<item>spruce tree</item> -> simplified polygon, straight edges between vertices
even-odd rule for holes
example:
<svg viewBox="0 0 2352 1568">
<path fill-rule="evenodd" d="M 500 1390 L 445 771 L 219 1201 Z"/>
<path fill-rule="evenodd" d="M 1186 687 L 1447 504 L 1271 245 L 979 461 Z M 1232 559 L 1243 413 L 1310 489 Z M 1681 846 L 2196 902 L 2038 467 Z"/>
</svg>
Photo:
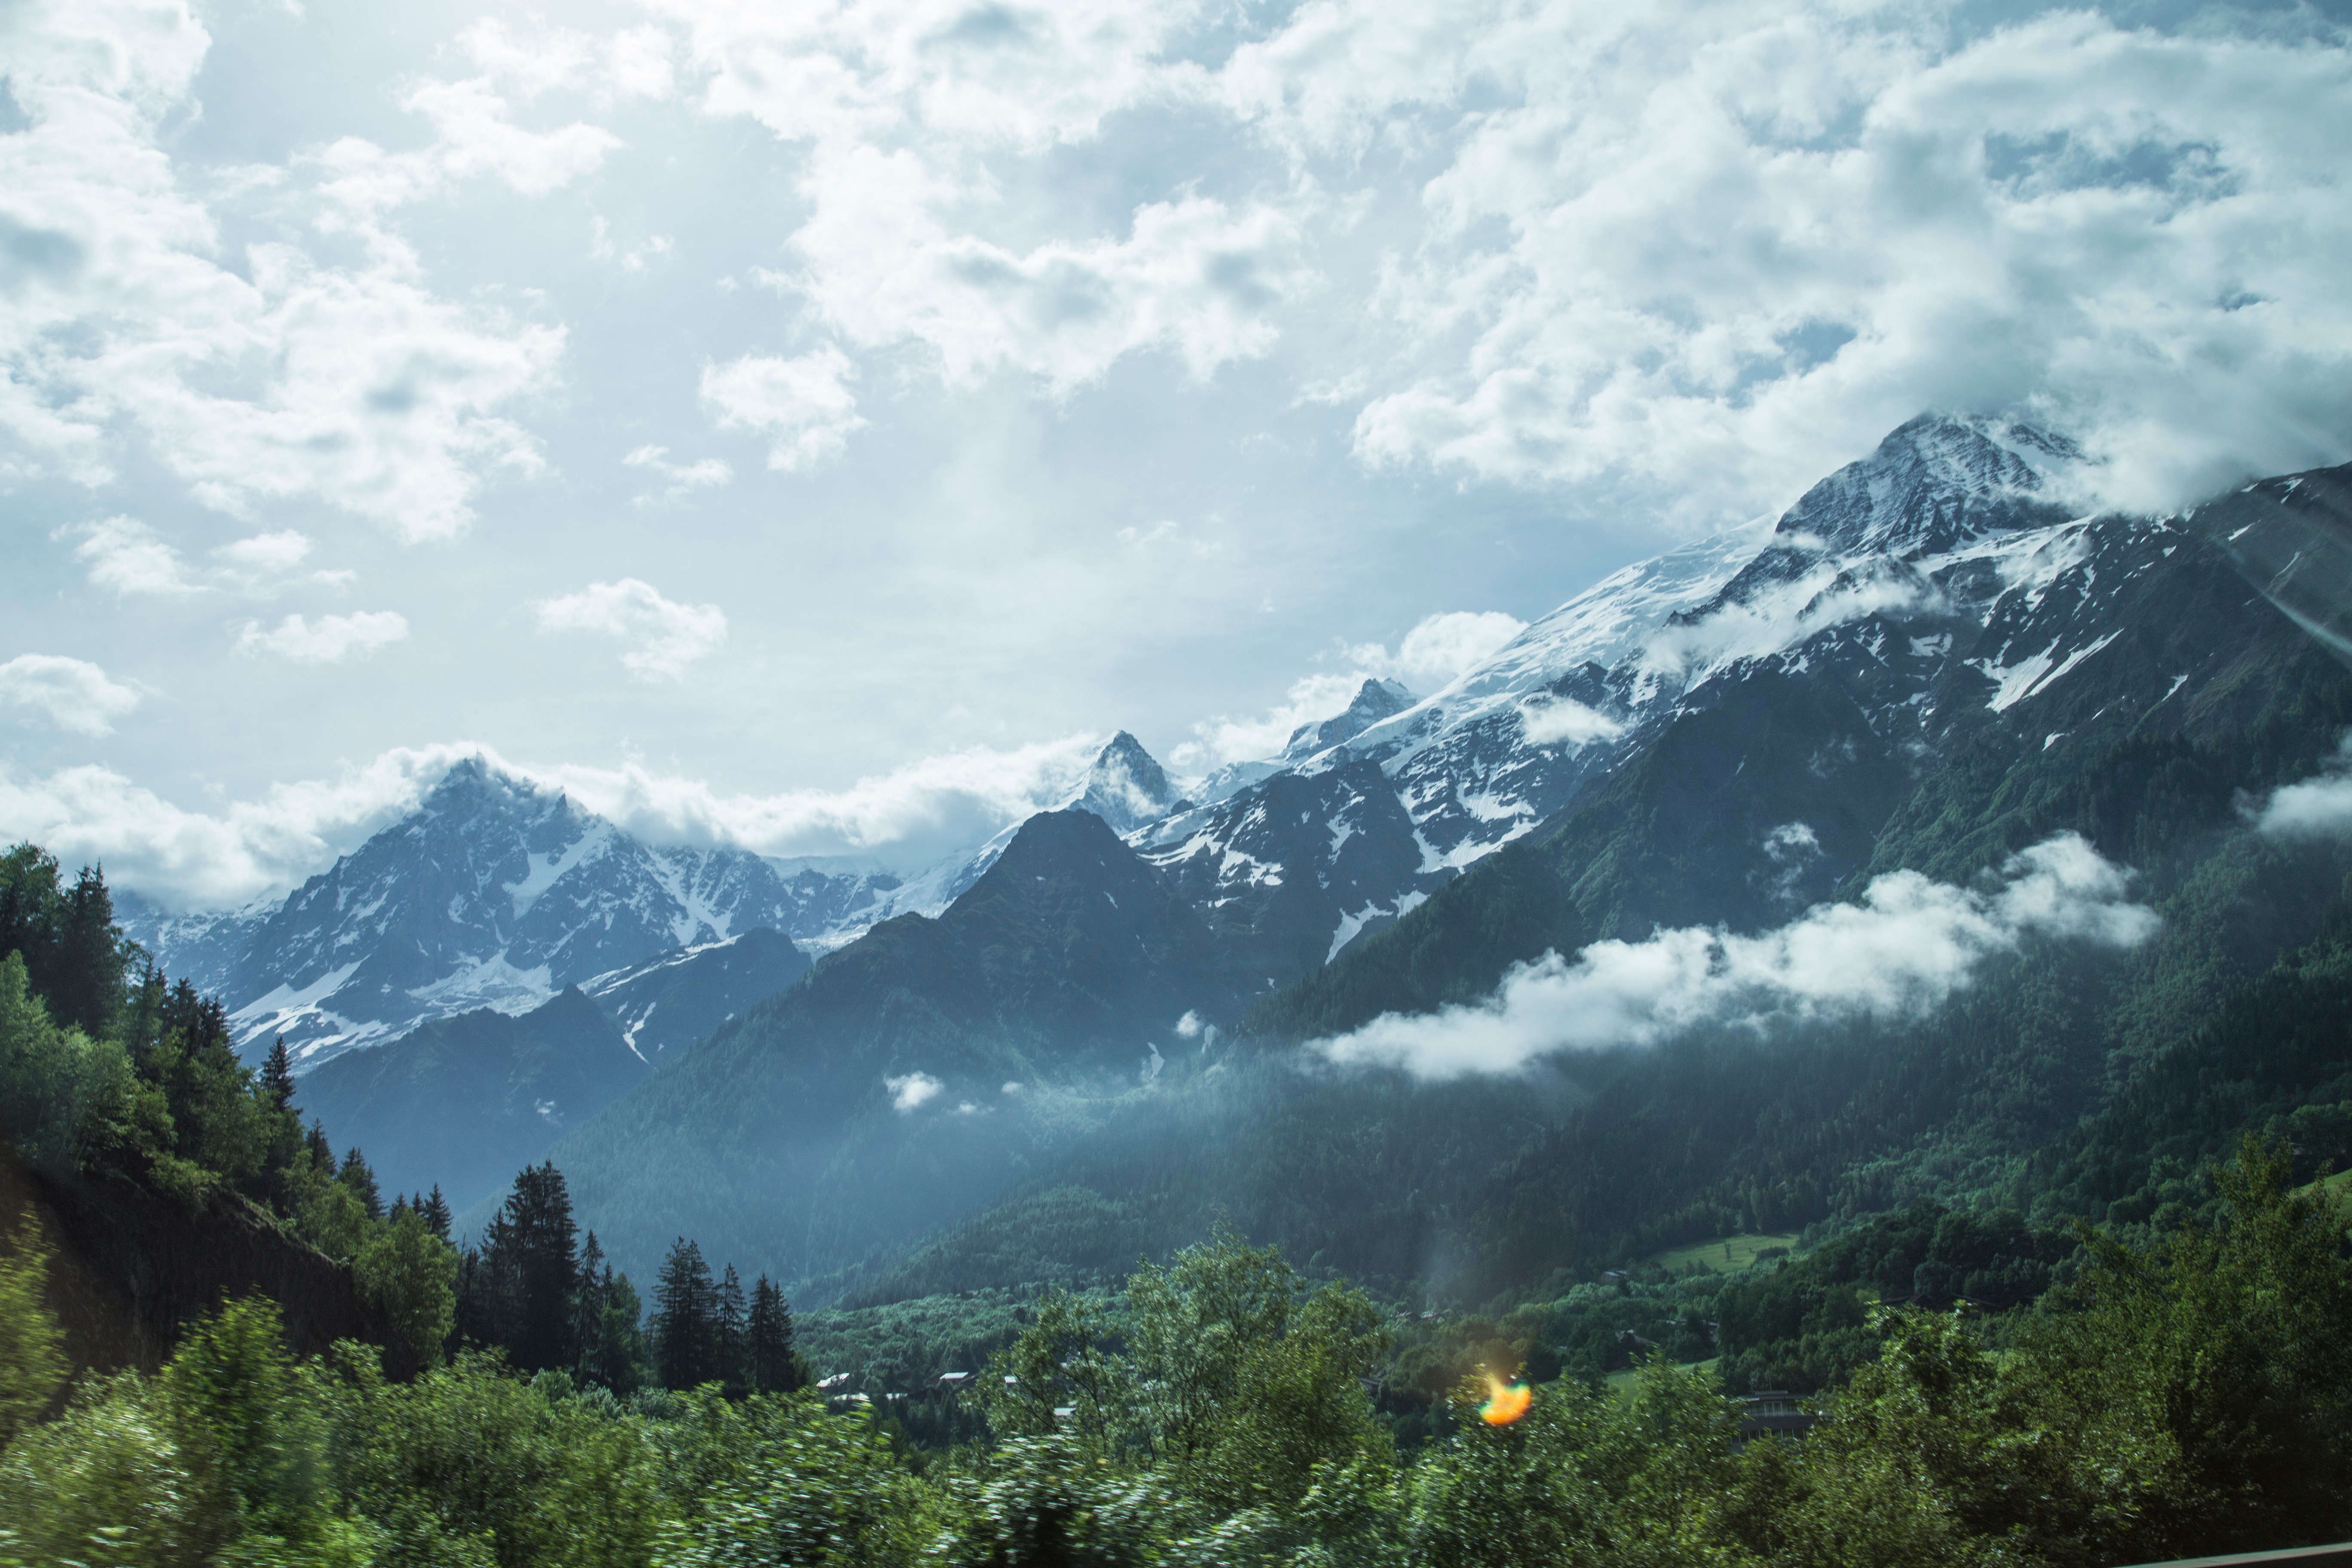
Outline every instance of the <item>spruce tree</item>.
<svg viewBox="0 0 2352 1568">
<path fill-rule="evenodd" d="M 788 1392 L 801 1385 L 791 1314 L 780 1290 L 763 1272 L 752 1288 L 746 1320 L 745 1342 L 745 1381 L 751 1393 Z"/>
<path fill-rule="evenodd" d="M 746 1300 L 734 1265 L 728 1264 L 715 1295 L 711 1375 L 722 1384 L 730 1396 L 739 1396 L 743 1392 L 745 1354 Z"/>
<path fill-rule="evenodd" d="M 674 1389 L 694 1388 L 711 1377 L 710 1351 L 715 1330 L 717 1289 L 697 1244 L 680 1236 L 667 1254 L 654 1287 L 655 1311 L 651 1323 L 656 1376 L 664 1387 Z"/>
<path fill-rule="evenodd" d="M 453 1217 L 449 1205 L 436 1182 L 430 1193 L 419 1206 L 428 1226 L 437 1237 L 445 1242 L 449 1241 Z"/>
<path fill-rule="evenodd" d="M 572 1297 L 578 1280 L 577 1234 L 564 1178 L 551 1162 L 520 1172 L 484 1254 L 511 1289 L 513 1315 L 504 1342 L 512 1365 L 530 1371 L 569 1367 L 573 1360 L 571 1344 Z"/>
<path fill-rule="evenodd" d="M 284 1039 L 281 1034 L 277 1038 L 264 1063 L 257 1080 L 259 1089 L 278 1110 L 289 1109 L 296 1085 Z"/>
<path fill-rule="evenodd" d="M 641 1302 L 633 1283 L 625 1274 L 615 1274 L 609 1263 L 605 1266 L 601 1289 L 604 1303 L 601 1360 L 606 1383 L 616 1394 L 628 1394 L 642 1385 L 647 1368 Z"/>
<path fill-rule="evenodd" d="M 331 1175 L 336 1171 L 336 1163 L 330 1142 L 320 1121 L 314 1117 L 305 1139 L 305 1144 L 318 1169 Z"/>
<path fill-rule="evenodd" d="M 66 900 L 47 996 L 54 1020 L 62 1025 L 77 1025 L 94 1038 L 111 1033 L 122 1007 L 131 952 L 113 917 L 111 900 L 99 867 L 84 867 Z"/>
<path fill-rule="evenodd" d="M 58 863 L 37 847 L 22 841 L 0 857 L 0 959 L 12 952 L 23 954 L 29 984 L 36 994 L 47 995 L 52 977 L 54 954 L 64 919 L 64 898 L 58 884 Z"/>
<path fill-rule="evenodd" d="M 351 1190 L 361 1201 L 371 1220 L 383 1218 L 383 1209 L 377 1180 L 358 1146 L 353 1146 L 348 1151 L 337 1175 L 337 1180 Z"/>
<path fill-rule="evenodd" d="M 571 1335 L 573 1356 L 572 1369 L 575 1378 L 585 1383 L 609 1383 L 610 1379 L 602 1361 L 604 1348 L 604 1319 L 609 1270 L 605 1268 L 603 1251 L 593 1230 L 588 1231 L 580 1254 L 578 1284 L 573 1297 Z"/>
</svg>

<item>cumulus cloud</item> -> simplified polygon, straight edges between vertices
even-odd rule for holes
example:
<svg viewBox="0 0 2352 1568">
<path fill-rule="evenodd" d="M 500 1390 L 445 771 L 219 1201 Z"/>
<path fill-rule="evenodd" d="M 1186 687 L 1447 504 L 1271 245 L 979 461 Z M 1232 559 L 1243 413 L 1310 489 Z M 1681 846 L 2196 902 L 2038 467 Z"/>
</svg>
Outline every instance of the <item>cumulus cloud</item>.
<svg viewBox="0 0 2352 1568">
<path fill-rule="evenodd" d="M 1298 727 L 1332 717 L 1345 710 L 1366 677 L 1361 670 L 1344 673 L 1320 672 L 1301 678 L 1287 689 L 1285 701 L 1261 715 L 1238 717 L 1221 715 L 1194 723 L 1192 738 L 1171 749 L 1170 761 L 1181 768 L 1204 771 L 1235 762 L 1265 760 L 1279 754 Z"/>
<path fill-rule="evenodd" d="M 1234 762 L 1264 760 L 1279 754 L 1298 727 L 1325 720 L 1346 710 L 1367 679 L 1396 679 L 1419 695 L 1440 689 L 1525 630 L 1525 623 L 1502 612 L 1446 612 L 1427 616 L 1406 633 L 1392 654 L 1384 643 L 1341 644 L 1338 650 L 1339 669 L 1315 672 L 1292 683 L 1284 701 L 1261 715 L 1220 715 L 1193 724 L 1192 738 L 1172 748 L 1169 759 L 1181 768 L 1206 771 Z"/>
<path fill-rule="evenodd" d="M 698 491 L 727 485 L 734 478 L 732 467 L 720 458 L 705 458 L 684 464 L 669 462 L 666 447 L 649 444 L 634 448 L 622 458 L 625 466 L 646 469 L 665 481 L 663 489 L 643 492 L 634 499 L 634 504 L 642 507 L 677 503 Z"/>
<path fill-rule="evenodd" d="M 114 769 L 76 766 L 38 777 L 0 767 L 0 839 L 30 838 L 64 856 L 101 859 L 121 883 L 178 906 L 220 907 L 290 887 L 420 800 L 453 763 L 478 755 L 505 773 L 567 792 L 584 806 L 655 842 L 726 843 L 776 856 L 882 855 L 903 870 L 915 868 L 1069 797 L 1108 737 L 1083 733 L 1009 750 L 973 749 L 923 757 L 836 789 L 801 789 L 764 795 L 723 792 L 691 775 L 656 772 L 634 757 L 615 766 L 524 763 L 470 741 L 391 750 L 332 777 L 274 784 L 257 796 L 202 811 L 185 809 Z"/>
<path fill-rule="evenodd" d="M 321 616 L 313 623 L 299 614 L 289 614 L 276 627 L 265 629 L 258 621 L 246 621 L 236 638 L 234 650 L 246 657 L 268 656 L 302 664 L 333 664 L 353 657 L 363 657 L 407 637 L 410 629 L 404 616 L 387 611 Z"/>
<path fill-rule="evenodd" d="M 142 697 L 138 688 L 111 681 L 99 665 L 66 656 L 25 654 L 0 664 L 0 700 L 37 712 L 60 728 L 92 737 L 111 733 L 112 721 L 135 710 Z"/>
<path fill-rule="evenodd" d="M 906 1075 L 885 1077 L 885 1087 L 891 1093 L 893 1109 L 902 1113 L 911 1112 L 938 1095 L 944 1086 L 941 1080 L 919 1070 Z M 973 1108 L 967 1104 L 960 1109 L 970 1112 Z"/>
<path fill-rule="evenodd" d="M 580 592 L 542 602 L 537 607 L 538 624 L 543 632 L 588 632 L 610 637 L 625 644 L 621 663 L 636 678 L 648 680 L 682 679 L 688 665 L 717 649 L 727 633 L 727 617 L 716 605 L 689 605 L 667 600 L 649 584 L 633 577 L 612 583 L 594 583 Z"/>
<path fill-rule="evenodd" d="M 1458 8 L 1414 61 L 1381 50 L 1313 56 L 1310 85 L 1290 37 L 1315 26 L 1394 36 L 1372 5 L 1339 0 L 1244 54 L 1258 108 L 1305 142 L 1337 142 L 1398 121 L 1433 127 L 1448 143 L 1447 166 L 1424 190 L 1430 227 L 1390 278 L 1382 306 L 1423 352 L 1417 373 L 1370 398 L 1354 429 L 1360 456 L 1535 484 L 1614 479 L 1670 489 L 1682 509 L 1719 518 L 1780 498 L 1871 439 L 1897 408 L 2026 409 L 2073 429 L 2109 460 L 2099 474 L 2111 501 L 2151 508 L 2193 499 L 2242 472 L 2293 468 L 2340 457 L 2352 350 L 2313 351 L 2318 322 L 2344 321 L 2352 283 L 2323 260 L 2352 237 L 2329 147 L 2352 132 L 2352 55 L 2291 37 L 2125 29 L 2088 11 L 2057 12 L 1950 45 L 1902 7 Z M 1472 82 L 1511 100 L 1490 111 L 1460 114 Z"/>
<path fill-rule="evenodd" d="M 224 258 L 220 211 L 194 193 L 166 149 L 166 122 L 184 110 L 211 38 L 184 6 L 45 0 L 11 16 L 8 83 L 26 126 L 0 141 L 0 220 L 13 237 L 10 308 L 0 315 L 0 421 L 18 451 L 15 471 L 105 483 L 134 438 L 202 504 L 240 516 L 259 501 L 311 499 L 373 521 L 405 539 L 449 535 L 466 527 L 486 469 L 538 468 L 537 445 L 502 413 L 507 404 L 549 384 L 564 339 L 561 327 L 514 321 L 495 306 L 453 304 L 419 283 L 413 253 L 383 233 L 368 265 L 328 266 L 289 239 L 253 244 Z M 272 193 L 295 182 L 294 171 L 244 171 L 228 189 Z M 336 159 L 317 163 L 333 184 Z"/>
<path fill-rule="evenodd" d="M 1418 692 L 1436 691 L 1517 637 L 1527 624 L 1503 612 L 1450 612 L 1428 616 L 1405 634 L 1393 656 L 1381 644 L 1357 645 L 1347 649 L 1349 659 L 1365 673 L 1393 677 Z"/>
<path fill-rule="evenodd" d="M 2158 917 L 2128 898 L 2128 875 L 2071 832 L 2042 841 L 2010 859 L 1992 889 L 1960 889 L 1906 870 L 1874 878 L 1858 904 L 1820 904 L 1786 926 L 1750 937 L 1702 928 L 1661 931 L 1645 941 L 1596 942 L 1571 960 L 1556 953 L 1514 967 L 1488 1002 L 1422 1016 L 1385 1015 L 1355 1031 L 1310 1047 L 1335 1064 L 1394 1067 L 1427 1080 L 1513 1072 L 1552 1052 L 1652 1045 L 1703 1027 L 1751 1029 L 1868 1016 L 1888 1018 L 1922 1017 L 1972 981 L 1987 959 L 2036 939 L 2068 939 L 2116 947 L 2135 946 L 2155 931 Z"/>
<path fill-rule="evenodd" d="M 849 436 L 867 423 L 856 414 L 856 399 L 848 384 L 856 378 L 856 366 L 835 344 L 827 343 L 793 359 L 751 353 L 722 364 L 705 365 L 698 390 L 703 405 L 720 428 L 761 430 L 772 437 L 768 466 L 777 471 L 803 472 L 842 454 Z"/>
<path fill-rule="evenodd" d="M 228 804 L 212 812 L 188 811 L 111 768 L 84 764 L 34 777 L 0 764 L 0 837 L 31 839 L 69 861 L 103 860 L 110 879 L 178 907 L 222 907 L 285 889 L 328 863 L 342 841 L 414 806 L 452 763 L 480 750 L 467 742 L 386 752 L 365 765 L 343 768 L 334 778 L 273 784 L 256 798 Z"/>
<path fill-rule="evenodd" d="M 1009 749 L 973 748 L 931 755 L 861 777 L 840 789 L 794 789 L 770 795 L 725 794 L 689 775 L 656 773 L 633 759 L 615 768 L 572 764 L 528 771 L 533 776 L 563 787 L 593 809 L 656 840 L 727 842 L 781 856 L 888 852 L 901 865 L 912 865 L 970 845 L 1067 797 L 1080 784 L 1108 736 L 1081 733 Z"/>
<path fill-rule="evenodd" d="M 884 154 L 861 147 L 832 163 L 821 161 L 811 183 L 818 214 L 793 237 L 806 268 L 772 280 L 806 296 L 848 340 L 874 347 L 911 341 L 928 347 L 948 383 L 965 385 L 1003 368 L 1034 375 L 1058 395 L 1098 380 L 1123 356 L 1148 350 L 1165 350 L 1202 379 L 1227 362 L 1262 356 L 1279 335 L 1277 307 L 1312 284 L 1298 222 L 1280 208 L 1261 203 L 1240 208 L 1199 195 L 1138 205 L 1125 238 L 1055 239 L 1023 250 L 953 230 L 933 215 L 942 200 L 910 152 Z"/>
<path fill-rule="evenodd" d="M 75 549 L 75 557 L 86 564 L 90 584 L 120 595 L 188 596 L 203 592 L 205 585 L 193 580 L 177 551 L 143 522 L 124 515 L 89 523 L 79 530 L 81 542 Z"/>
<path fill-rule="evenodd" d="M 58 538 L 79 537 L 74 557 L 85 564 L 89 583 L 121 596 L 188 597 L 223 590 L 252 598 L 271 598 L 297 585 L 347 589 L 357 575 L 347 570 L 303 570 L 313 542 L 299 531 L 284 530 L 252 535 L 212 550 L 213 566 L 193 568 L 173 546 L 146 523 L 126 515 L 58 531 Z"/>
</svg>

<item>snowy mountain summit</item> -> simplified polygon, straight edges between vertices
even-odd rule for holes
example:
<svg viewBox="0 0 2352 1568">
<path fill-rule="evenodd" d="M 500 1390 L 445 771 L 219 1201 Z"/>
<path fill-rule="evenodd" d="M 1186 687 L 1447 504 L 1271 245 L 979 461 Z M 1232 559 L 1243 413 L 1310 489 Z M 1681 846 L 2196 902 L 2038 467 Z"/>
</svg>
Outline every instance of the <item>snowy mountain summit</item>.
<svg viewBox="0 0 2352 1568">
<path fill-rule="evenodd" d="M 2075 520 L 2060 499 L 2084 455 L 2066 438 L 2010 421 L 1928 414 L 1893 430 L 1872 454 L 1820 481 L 1767 529 L 1763 520 L 1625 568 L 1570 600 L 1438 691 L 1422 700 L 1368 681 L 1347 713 L 1299 731 L 1278 758 L 1227 765 L 1178 813 L 1132 836 L 1139 848 L 1187 887 L 1220 930 L 1261 946 L 1268 984 L 1286 983 L 1412 909 L 1444 880 L 1527 833 L 1657 741 L 1680 715 L 1713 705 L 1758 671 L 1800 672 L 1866 716 L 1874 751 L 1892 751 L 1916 768 L 1975 721 L 2065 675 L 2113 636 L 2135 568 L 2163 543 L 2135 519 Z M 1832 858 L 1814 879 L 1826 892 Z"/>
<path fill-rule="evenodd" d="M 269 909 L 203 921 L 128 922 L 166 967 L 224 996 L 241 1041 L 283 1034 L 303 1065 L 399 1035 L 422 1021 L 485 1006 L 515 1013 L 544 1004 L 566 985 L 637 963 L 664 950 L 709 945 L 757 927 L 783 928 L 797 905 L 778 873 L 758 856 L 736 848 L 650 847 L 559 793 L 500 773 L 478 757 L 457 763 L 414 810 Z"/>
<path fill-rule="evenodd" d="M 2063 499 L 2084 456 L 2066 439 L 2012 422 L 1923 415 L 1810 489 L 1786 512 L 1631 565 L 1570 599 L 1432 695 L 1367 678 L 1342 712 L 1298 727 L 1276 756 L 1228 764 L 1178 798 L 1178 787 L 1133 735 L 1118 731 L 1052 808 L 1090 811 L 1120 835 L 1206 922 L 1245 991 L 1261 994 L 1321 967 L 1358 938 L 1402 917 L 1462 870 L 1523 837 L 1711 710 L 1757 710 L 1742 690 L 1767 678 L 1803 688 L 1777 723 L 1822 737 L 1811 773 L 1824 799 L 1914 774 L 2133 631 L 2140 588 L 2187 536 L 2161 522 L 2072 516 Z M 840 948 L 892 916 L 940 914 L 986 875 L 1022 825 L 903 878 L 872 866 L 771 862 L 742 849 L 648 847 L 570 800 L 473 761 L 457 765 L 416 809 L 271 909 L 128 922 L 171 971 L 226 994 L 246 1040 L 281 1031 L 312 1061 L 469 1007 L 522 1011 L 580 982 L 766 927 L 818 953 Z M 1853 867 L 1837 833 L 1822 826 L 1794 872 L 1760 842 L 1758 876 L 1790 899 L 1823 897 Z"/>
</svg>

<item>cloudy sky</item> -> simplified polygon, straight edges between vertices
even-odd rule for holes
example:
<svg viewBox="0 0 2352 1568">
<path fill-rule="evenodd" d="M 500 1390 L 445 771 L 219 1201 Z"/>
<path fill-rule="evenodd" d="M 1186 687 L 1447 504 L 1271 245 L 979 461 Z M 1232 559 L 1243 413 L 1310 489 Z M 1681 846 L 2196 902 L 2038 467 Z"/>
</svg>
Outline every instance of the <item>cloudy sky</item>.
<svg viewBox="0 0 2352 1568">
<path fill-rule="evenodd" d="M 2115 504 L 2162 509 L 2240 478 L 2352 458 L 2352 52 L 2344 8 L 2043 10 L 2009 5 L 1483 4 L 680 0 L 490 8 L 472 0 L 0 0 L 0 835 L 33 837 L 176 903 L 225 903 L 285 885 L 385 819 L 456 753 L 481 746 L 657 835 L 728 836 L 770 852 L 916 856 L 1045 798 L 1117 727 L 1191 770 L 1266 750 L 1370 671 L 1429 690 L 1512 629 L 1627 560 L 1776 509 L 1924 406 L 2019 413 L 2070 430 L 2099 454 Z"/>
</svg>

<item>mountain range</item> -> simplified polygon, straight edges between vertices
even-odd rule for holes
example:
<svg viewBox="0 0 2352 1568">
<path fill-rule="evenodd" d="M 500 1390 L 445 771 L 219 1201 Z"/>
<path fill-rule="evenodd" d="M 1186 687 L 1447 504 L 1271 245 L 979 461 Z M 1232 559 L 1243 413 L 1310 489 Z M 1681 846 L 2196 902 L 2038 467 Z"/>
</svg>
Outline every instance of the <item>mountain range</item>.
<svg viewBox="0 0 2352 1568">
<path fill-rule="evenodd" d="M 1301 727 L 1277 756 L 1178 782 L 1122 731 L 1066 803 L 910 878 L 644 844 L 559 795 L 462 763 L 417 809 L 271 909 L 129 922 L 166 967 L 223 994 L 247 1042 L 285 1034 L 340 1139 L 457 1169 L 444 1127 L 509 1161 L 551 1150 L 612 1253 L 642 1272 L 677 1233 L 823 1295 L 958 1289 L 1118 1266 L 1233 1207 L 1294 1250 L 1408 1289 L 1531 1278 L 1685 1221 L 1801 1222 L 1926 1181 L 1923 1148 L 1958 1123 L 1848 1138 L 1872 1183 L 1833 1162 L 1741 1198 L 1727 1186 L 1785 1156 L 1711 1106 L 1717 1140 L 1646 1196 L 1612 1186 L 1592 1108 L 1673 1069 L 1781 1107 L 1795 1148 L 1863 1112 L 1757 1079 L 1754 1048 L 1721 1037 L 1704 1073 L 1676 1049 L 1557 1058 L 1517 1076 L 1418 1088 L 1395 1073 L 1307 1071 L 1298 1047 L 1374 1021 L 1487 1001 L 1515 965 L 1675 928 L 1766 933 L 1896 872 L 1971 886 L 2032 842 L 2066 831 L 2140 868 L 2151 901 L 2270 887 L 2278 908 L 2229 959 L 2244 980 L 2326 926 L 2319 853 L 2292 870 L 2241 810 L 2258 792 L 2323 769 L 2352 710 L 2352 684 L 2299 603 L 2284 529 L 2334 538 L 2346 470 L 2269 480 L 2172 521 L 2077 513 L 2086 458 L 2064 438 L 2010 421 L 1933 415 L 1909 422 L 1777 518 L 1633 565 L 1574 597 L 1431 696 L 1367 679 L 1344 713 Z M 2158 1051 L 2133 1009 L 2157 1005 L 2118 957 L 2093 981 L 2119 1010 L 2102 1027 Z M 2106 1114 L 2127 1068 L 2110 1062 L 2045 1093 L 2079 1119 Z M 1377 1219 L 1334 1223 L 1305 1195 L 1336 1184 Z M 1966 1002 L 1901 1036 L 1900 1059 L 1979 1003 Z M 1530 1233 L 1531 1212 L 1584 1217 Z"/>
</svg>

